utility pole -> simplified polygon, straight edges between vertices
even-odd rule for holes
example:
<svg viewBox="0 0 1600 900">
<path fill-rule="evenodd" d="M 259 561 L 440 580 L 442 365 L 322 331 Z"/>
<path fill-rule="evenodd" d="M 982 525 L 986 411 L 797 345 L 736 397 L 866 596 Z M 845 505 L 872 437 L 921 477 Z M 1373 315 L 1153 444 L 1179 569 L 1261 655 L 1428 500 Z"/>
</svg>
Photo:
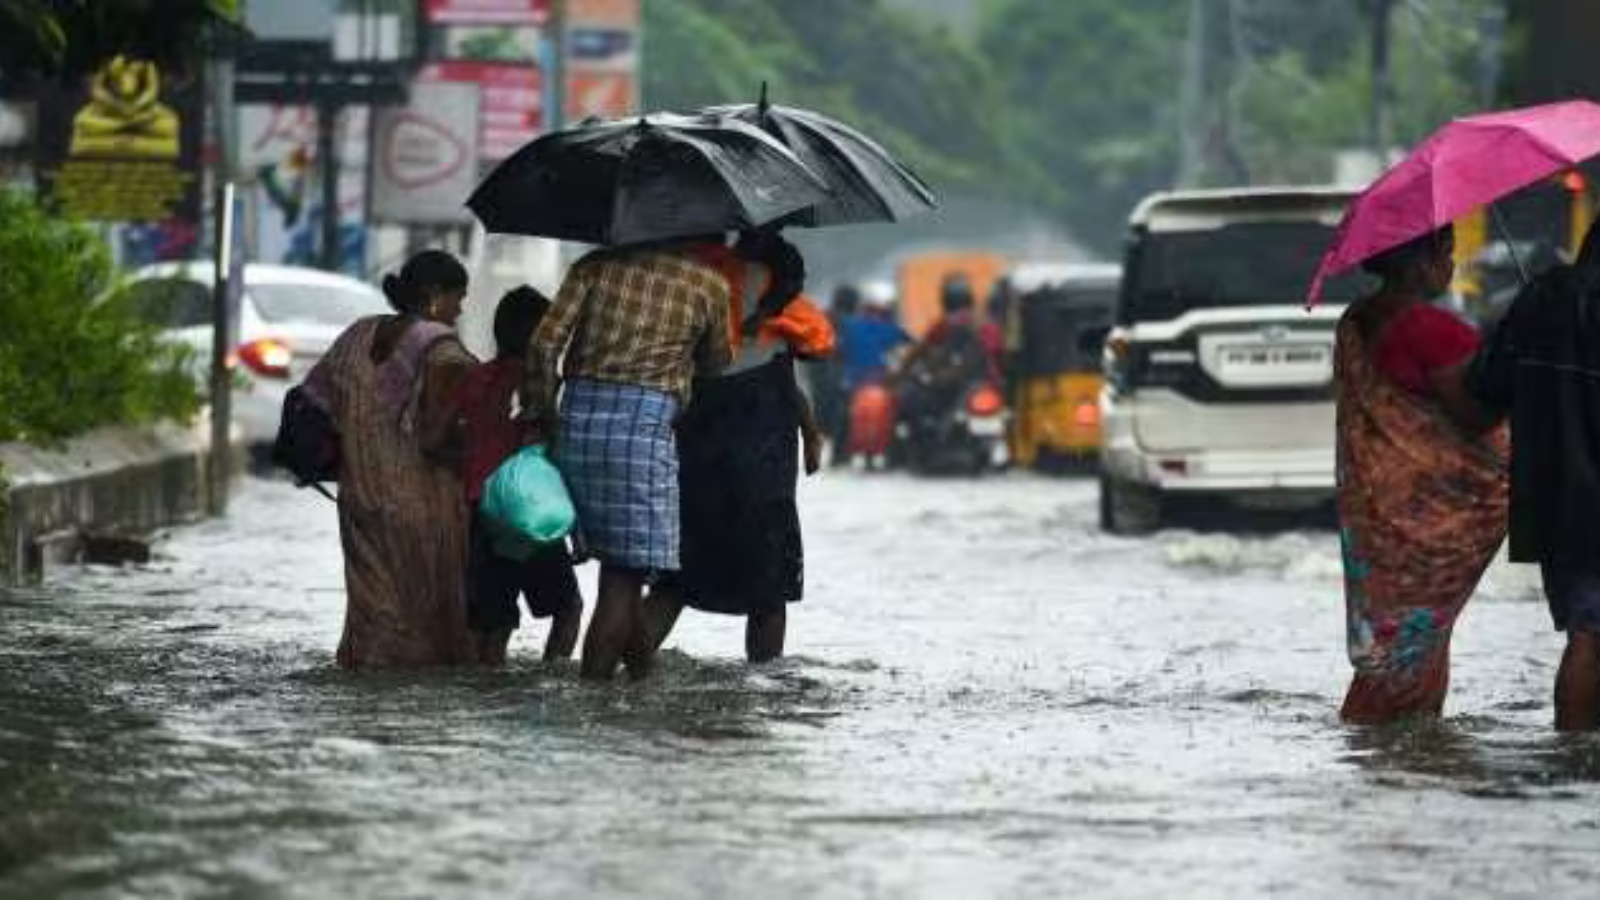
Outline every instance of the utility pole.
<svg viewBox="0 0 1600 900">
<path fill-rule="evenodd" d="M 1208 100 L 1207 79 L 1210 66 L 1208 47 L 1205 0 L 1190 0 L 1189 22 L 1186 39 L 1182 82 L 1180 86 L 1179 145 L 1180 152 L 1176 186 L 1183 188 L 1197 187 L 1203 180 L 1204 133 Z"/>
<path fill-rule="evenodd" d="M 1244 53 L 1242 25 L 1236 0 L 1190 0 L 1190 15 L 1180 93 L 1181 120 L 1178 186 L 1188 188 L 1202 187 L 1225 181 L 1236 184 L 1248 182 L 1249 171 L 1239 147 L 1236 84 Z"/>
<path fill-rule="evenodd" d="M 214 275 L 212 289 L 213 334 L 210 371 L 210 438 L 208 498 L 208 512 L 214 516 L 226 513 L 232 469 L 231 408 L 232 372 L 229 365 L 234 333 L 233 322 L 233 266 L 234 184 L 238 146 L 234 96 L 234 66 L 232 60 L 218 58 L 209 67 L 214 138 L 217 152 L 213 178 L 214 187 L 213 208 Z"/>
<path fill-rule="evenodd" d="M 1380 164 L 1386 159 L 1392 145 L 1391 106 L 1392 101 L 1390 52 L 1391 48 L 1393 0 L 1369 0 L 1371 7 L 1371 98 L 1369 110 L 1369 137 L 1372 149 Z"/>
<path fill-rule="evenodd" d="M 1503 51 L 1507 12 L 1503 5 L 1488 5 L 1481 13 L 1479 28 L 1481 39 L 1479 44 L 1477 100 L 1481 108 L 1490 110 L 1494 105 L 1499 93 L 1501 73 L 1501 60 Z"/>
<path fill-rule="evenodd" d="M 566 124 L 567 82 L 567 46 L 568 0 L 550 0 L 548 27 L 549 32 L 548 43 L 549 50 L 545 74 L 548 84 L 544 114 L 544 129 L 547 133 L 561 130 Z"/>
<path fill-rule="evenodd" d="M 317 145 L 317 158 L 321 197 L 320 202 L 321 211 L 319 251 L 320 268 L 334 273 L 341 268 L 339 192 L 339 162 L 336 155 L 337 149 L 336 131 L 338 126 L 338 106 L 327 100 L 321 100 L 316 105 Z"/>
</svg>

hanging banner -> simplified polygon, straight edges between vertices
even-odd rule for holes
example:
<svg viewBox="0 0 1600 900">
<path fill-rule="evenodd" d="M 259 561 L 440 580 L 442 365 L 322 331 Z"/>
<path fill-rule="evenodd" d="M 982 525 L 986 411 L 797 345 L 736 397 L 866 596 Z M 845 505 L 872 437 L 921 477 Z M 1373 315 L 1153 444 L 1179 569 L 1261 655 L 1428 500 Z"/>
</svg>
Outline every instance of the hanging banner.
<svg viewBox="0 0 1600 900">
<path fill-rule="evenodd" d="M 616 118 L 636 112 L 638 104 L 638 81 L 641 7 L 639 0 L 568 0 L 566 24 L 567 72 L 567 115 L 570 122 L 590 116 Z"/>
<path fill-rule="evenodd" d="M 195 224 L 200 216 L 200 161 L 203 136 L 199 84 L 167 79 L 153 63 L 119 57 L 106 64 L 79 89 L 52 89 L 38 105 L 37 171 L 41 187 L 69 216 L 103 222 L 165 222 L 176 219 Z"/>
<path fill-rule="evenodd" d="M 445 224 L 471 221 L 465 202 L 478 180 L 480 119 L 478 86 L 470 84 L 437 82 L 413 84 L 408 107 L 378 110 L 374 122 L 374 164 L 372 170 L 372 215 L 375 220 L 400 224 Z"/>
</svg>

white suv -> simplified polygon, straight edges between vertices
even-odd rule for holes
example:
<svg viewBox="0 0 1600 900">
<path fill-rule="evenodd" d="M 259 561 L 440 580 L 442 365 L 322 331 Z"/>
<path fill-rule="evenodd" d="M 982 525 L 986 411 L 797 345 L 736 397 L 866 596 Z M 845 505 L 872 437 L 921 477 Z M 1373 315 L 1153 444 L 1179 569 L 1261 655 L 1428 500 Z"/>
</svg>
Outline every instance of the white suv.
<svg viewBox="0 0 1600 900">
<path fill-rule="evenodd" d="M 1101 528 L 1118 534 L 1146 533 L 1161 525 L 1165 497 L 1177 494 L 1223 498 L 1245 505 L 1312 506 L 1329 502 L 1335 489 L 1333 363 L 1336 323 L 1345 305 L 1371 286 L 1365 276 L 1348 276 L 1329 282 L 1322 304 L 1310 313 L 1302 305 L 1312 273 L 1329 242 L 1351 192 L 1320 187 L 1163 193 L 1147 198 L 1134 211 L 1115 325 L 1105 341 L 1100 499 Z"/>
</svg>

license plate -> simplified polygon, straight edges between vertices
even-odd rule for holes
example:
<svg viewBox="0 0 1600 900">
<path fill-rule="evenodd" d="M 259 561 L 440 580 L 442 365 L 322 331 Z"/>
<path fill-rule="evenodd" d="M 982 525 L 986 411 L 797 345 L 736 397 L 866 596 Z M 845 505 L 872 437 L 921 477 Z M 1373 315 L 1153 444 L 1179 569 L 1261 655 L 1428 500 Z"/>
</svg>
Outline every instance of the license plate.
<svg viewBox="0 0 1600 900">
<path fill-rule="evenodd" d="M 989 418 L 973 418 L 968 420 L 968 427 L 971 434 L 981 437 L 996 437 L 1003 434 L 1004 424 L 1000 418 Z"/>
<path fill-rule="evenodd" d="M 1321 345 L 1288 345 L 1280 346 L 1229 347 L 1222 350 L 1223 365 L 1231 369 L 1285 368 L 1319 367 L 1326 366 L 1329 360 L 1329 348 Z"/>
</svg>

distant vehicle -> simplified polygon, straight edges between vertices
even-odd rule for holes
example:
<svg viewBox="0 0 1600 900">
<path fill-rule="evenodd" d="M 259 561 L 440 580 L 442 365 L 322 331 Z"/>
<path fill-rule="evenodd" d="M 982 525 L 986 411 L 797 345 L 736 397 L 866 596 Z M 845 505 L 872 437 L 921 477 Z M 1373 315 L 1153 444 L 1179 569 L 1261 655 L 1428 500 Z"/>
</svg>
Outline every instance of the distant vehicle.
<svg viewBox="0 0 1600 900">
<path fill-rule="evenodd" d="M 1122 271 L 1117 264 L 1031 263 L 1017 266 L 1008 274 L 1018 299 L 1009 313 L 1008 332 L 1014 335 L 1012 371 L 1009 376 L 1014 418 L 1011 437 L 1014 461 L 1019 465 L 1044 467 L 1093 459 L 1101 446 L 1101 348 L 1113 318 Z"/>
<path fill-rule="evenodd" d="M 310 269 L 250 263 L 244 267 L 244 281 L 233 360 L 238 378 L 232 400 L 233 418 L 247 446 L 257 449 L 273 440 L 277 430 L 283 397 L 290 386 L 301 381 L 342 330 L 358 319 L 390 311 L 385 297 L 375 287 L 348 277 Z M 193 347 L 202 361 L 210 359 L 213 329 L 211 287 L 214 269 L 211 263 L 159 263 L 134 272 L 122 289 L 136 292 L 135 300 L 150 319 L 164 326 L 173 339 Z"/>
<path fill-rule="evenodd" d="M 888 452 L 893 465 L 902 465 L 915 473 L 977 475 L 1003 466 L 1009 461 L 1005 435 L 1008 415 L 1000 390 L 985 380 L 961 387 L 957 392 L 915 409 L 897 410 L 895 430 Z"/>
<path fill-rule="evenodd" d="M 1280 188 L 1164 193 L 1147 198 L 1134 210 L 1114 328 L 1104 344 L 1103 433 L 1100 472 L 1100 519 L 1103 530 L 1124 534 L 1148 533 L 1162 525 L 1165 501 L 1177 495 L 1226 499 L 1245 506 L 1310 507 L 1330 502 L 1335 491 L 1333 363 L 1336 324 L 1344 306 L 1371 287 L 1368 277 L 1354 273 L 1329 282 L 1322 304 L 1308 313 L 1303 306 L 1310 278 L 1352 194 L 1340 189 Z"/>
</svg>

